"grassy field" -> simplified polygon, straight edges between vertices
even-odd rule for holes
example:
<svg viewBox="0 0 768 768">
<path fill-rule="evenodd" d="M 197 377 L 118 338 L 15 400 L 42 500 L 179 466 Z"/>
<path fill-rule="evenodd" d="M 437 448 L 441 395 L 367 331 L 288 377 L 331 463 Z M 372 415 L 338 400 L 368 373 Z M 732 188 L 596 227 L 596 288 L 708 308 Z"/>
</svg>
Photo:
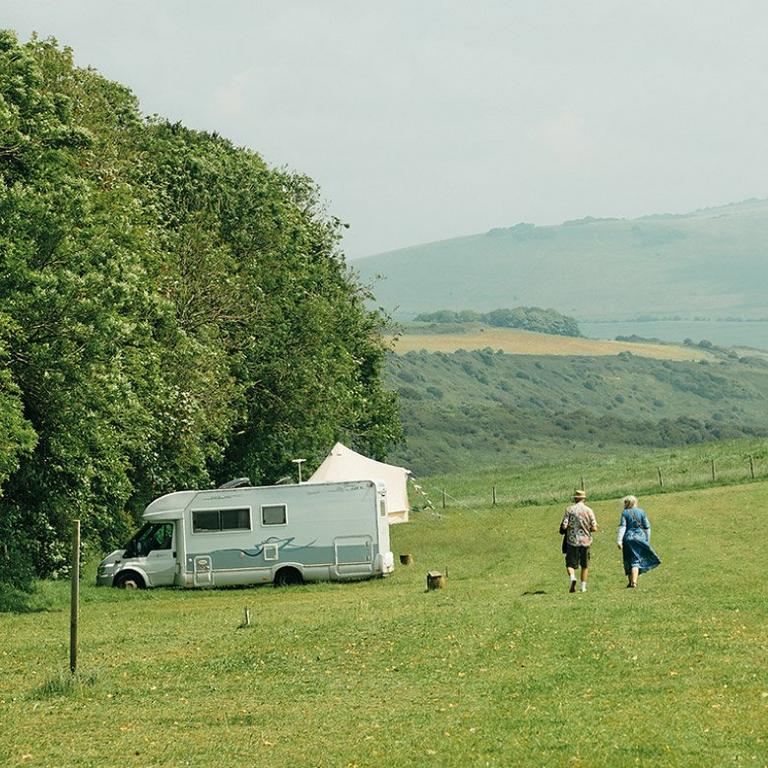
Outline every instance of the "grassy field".
<svg viewBox="0 0 768 768">
<path fill-rule="evenodd" d="M 768 594 L 762 544 L 768 483 L 656 496 L 645 506 L 654 525 L 653 542 L 664 563 L 658 570 L 641 578 L 638 591 L 627 590 L 613 536 L 619 512 L 617 499 L 593 503 L 603 530 L 596 536 L 589 593 L 568 596 L 556 530 L 562 506 L 481 508 L 417 513 L 412 524 L 392 528 L 394 552 L 412 552 L 417 563 L 382 581 L 286 589 L 121 592 L 84 585 L 81 626 L 81 676 L 73 686 L 66 676 L 68 618 L 65 583 L 44 584 L 35 599 L 46 611 L 0 615 L 0 764 L 11 766 L 381 766 L 627 766 L 768 765 L 765 725 L 768 717 Z M 426 593 L 425 571 L 447 569 L 447 589 Z M 254 623 L 238 628 L 244 607 L 249 605 Z"/>
<path fill-rule="evenodd" d="M 628 351 L 635 355 L 663 360 L 681 360 L 694 361 L 713 358 L 701 349 L 670 344 L 634 343 L 561 336 L 514 329 L 480 326 L 473 330 L 457 333 L 419 333 L 418 328 L 408 328 L 394 343 L 394 349 L 399 354 L 422 350 L 449 353 L 461 350 L 480 350 L 489 348 L 511 354 L 534 355 L 581 356 L 611 356 Z"/>
</svg>

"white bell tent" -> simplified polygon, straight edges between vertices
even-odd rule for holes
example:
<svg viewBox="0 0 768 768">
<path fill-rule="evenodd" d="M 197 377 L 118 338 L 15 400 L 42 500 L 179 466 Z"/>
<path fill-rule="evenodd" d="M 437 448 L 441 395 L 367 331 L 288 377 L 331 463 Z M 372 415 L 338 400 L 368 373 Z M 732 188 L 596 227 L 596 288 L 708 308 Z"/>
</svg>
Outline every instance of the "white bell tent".
<svg viewBox="0 0 768 768">
<path fill-rule="evenodd" d="M 387 487 L 387 513 L 390 524 L 408 522 L 410 506 L 407 491 L 407 481 L 410 471 L 404 468 L 377 461 L 359 454 L 340 443 L 336 443 L 331 451 L 315 472 L 306 482 L 310 483 L 333 482 L 351 480 L 366 480 L 383 481 Z"/>
</svg>

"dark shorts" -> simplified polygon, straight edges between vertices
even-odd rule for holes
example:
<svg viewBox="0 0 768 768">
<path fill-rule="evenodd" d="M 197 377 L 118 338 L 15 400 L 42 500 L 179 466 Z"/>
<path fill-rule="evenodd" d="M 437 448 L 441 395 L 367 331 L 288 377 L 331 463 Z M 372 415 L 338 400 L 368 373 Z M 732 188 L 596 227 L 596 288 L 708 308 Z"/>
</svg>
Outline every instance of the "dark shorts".
<svg viewBox="0 0 768 768">
<path fill-rule="evenodd" d="M 590 547 L 579 546 L 575 546 L 568 544 L 565 558 L 567 567 L 575 569 L 579 567 L 584 568 L 588 567 L 590 556 Z"/>
</svg>

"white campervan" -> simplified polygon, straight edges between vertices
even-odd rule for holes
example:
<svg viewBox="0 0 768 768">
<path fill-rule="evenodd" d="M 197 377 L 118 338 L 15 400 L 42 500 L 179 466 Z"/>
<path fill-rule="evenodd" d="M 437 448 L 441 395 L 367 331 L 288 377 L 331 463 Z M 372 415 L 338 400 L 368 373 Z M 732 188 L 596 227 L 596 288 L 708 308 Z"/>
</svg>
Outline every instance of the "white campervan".
<svg viewBox="0 0 768 768">
<path fill-rule="evenodd" d="M 374 480 L 260 487 L 234 487 L 199 491 L 189 490 L 168 494 L 153 501 L 143 513 L 145 524 L 131 539 L 123 550 L 114 551 L 99 564 L 97 584 L 139 588 L 166 585 L 197 587 L 270 583 L 277 585 L 298 584 L 307 581 L 359 579 L 391 573 L 395 566 L 390 548 L 385 485 Z"/>
</svg>

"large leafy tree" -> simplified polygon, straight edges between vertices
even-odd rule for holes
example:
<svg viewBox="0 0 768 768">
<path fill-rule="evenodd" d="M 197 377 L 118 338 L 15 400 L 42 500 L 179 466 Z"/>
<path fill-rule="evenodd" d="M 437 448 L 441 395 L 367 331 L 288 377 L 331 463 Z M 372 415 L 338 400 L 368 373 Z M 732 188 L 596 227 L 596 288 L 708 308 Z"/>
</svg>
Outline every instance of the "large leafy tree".
<svg viewBox="0 0 768 768">
<path fill-rule="evenodd" d="M 47 40 L 20 45 L 11 33 L 0 33 L 0 487 L 0 542 L 0 579 L 22 580 L 33 573 L 47 575 L 60 567 L 69 520 L 79 517 L 91 542 L 102 547 L 123 536 L 149 497 L 180 487 L 203 486 L 235 474 L 249 474 L 255 482 L 271 482 L 287 471 L 296 454 L 315 460 L 340 436 L 380 457 L 401 436 L 393 396 L 382 387 L 382 318 L 366 309 L 365 296 L 338 252 L 339 221 L 324 214 L 315 185 L 305 177 L 271 169 L 255 153 L 237 148 L 221 138 L 157 120 L 145 121 L 131 92 L 91 71 L 74 68 L 70 52 Z"/>
<path fill-rule="evenodd" d="M 156 163 L 146 183 L 158 193 L 171 266 L 167 271 L 168 292 L 177 304 L 177 314 L 187 334 L 214 342 L 212 346 L 230 363 L 230 373 L 239 386 L 239 411 L 232 438 L 216 473 L 220 477 L 246 471 L 254 481 L 268 482 L 289 470 L 291 457 L 317 458 L 340 436 L 380 457 L 388 445 L 400 435 L 393 398 L 380 384 L 384 351 L 379 333 L 382 318 L 365 310 L 366 292 L 355 282 L 337 251 L 340 223 L 323 212 L 316 187 L 307 177 L 270 170 L 256 154 L 237 148 L 220 138 L 161 123 L 149 127 L 148 154 Z"/>
</svg>

